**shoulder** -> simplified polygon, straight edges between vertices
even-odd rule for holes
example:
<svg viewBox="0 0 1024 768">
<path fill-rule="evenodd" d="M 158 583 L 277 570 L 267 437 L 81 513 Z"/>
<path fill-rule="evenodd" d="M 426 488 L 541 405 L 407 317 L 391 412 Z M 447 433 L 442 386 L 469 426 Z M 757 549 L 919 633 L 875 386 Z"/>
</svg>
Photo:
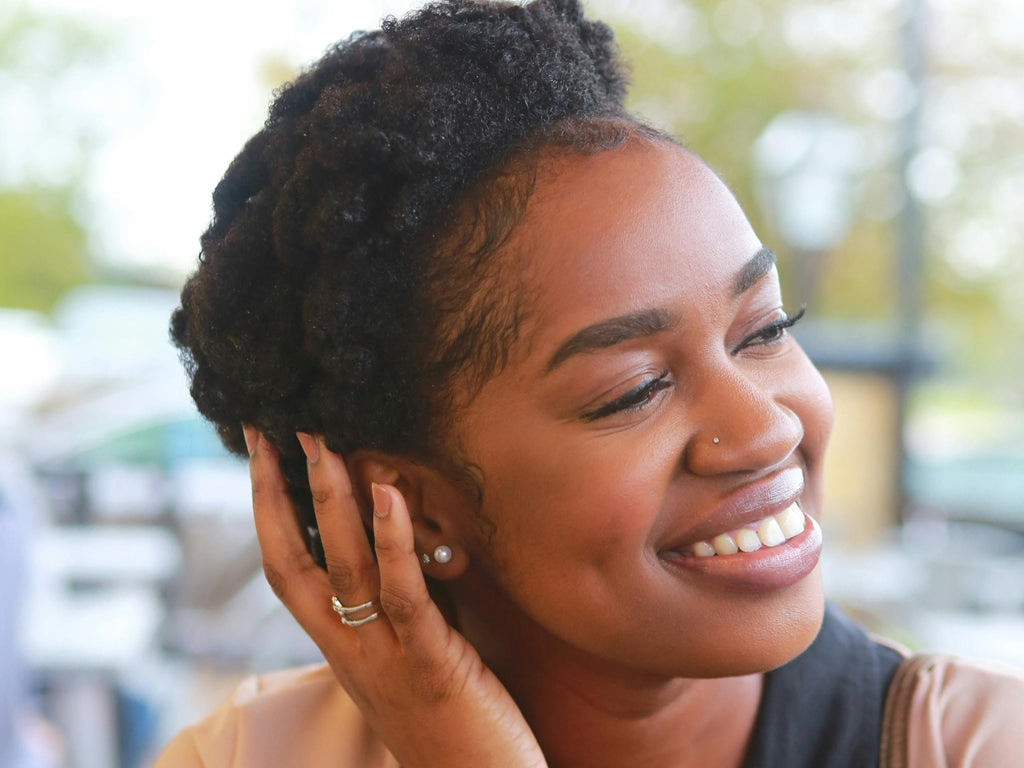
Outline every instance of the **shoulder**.
<svg viewBox="0 0 1024 768">
<path fill-rule="evenodd" d="M 950 656 L 929 656 L 927 662 L 916 669 L 914 691 L 910 706 L 907 736 L 912 765 L 947 765 L 951 768 L 977 768 L 1013 764 L 1024 751 L 1024 730 L 1020 730 L 1020 712 L 1024 702 L 1024 672 L 992 664 Z"/>
<path fill-rule="evenodd" d="M 246 679 L 222 705 L 209 716 L 179 733 L 158 758 L 155 768 L 259 768 L 286 765 L 300 765 L 312 768 L 389 768 L 395 764 L 383 746 L 378 742 L 356 706 L 342 689 L 326 664 L 280 671 Z"/>
</svg>

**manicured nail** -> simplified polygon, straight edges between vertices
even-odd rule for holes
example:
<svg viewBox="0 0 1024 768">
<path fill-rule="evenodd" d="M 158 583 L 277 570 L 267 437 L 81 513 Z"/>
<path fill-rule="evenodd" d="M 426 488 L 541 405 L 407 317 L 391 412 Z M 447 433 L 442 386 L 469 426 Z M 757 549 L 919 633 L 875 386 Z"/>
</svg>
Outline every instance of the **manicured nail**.
<svg viewBox="0 0 1024 768">
<path fill-rule="evenodd" d="M 312 435 L 302 432 L 296 432 L 296 435 L 307 458 L 308 463 L 315 464 L 319 461 L 320 456 L 319 443 Z"/>
<path fill-rule="evenodd" d="M 250 457 L 254 454 L 255 449 L 258 439 L 258 434 L 256 429 L 249 425 L 243 424 L 242 426 L 245 443 Z"/>
<path fill-rule="evenodd" d="M 374 504 L 374 515 L 379 518 L 386 518 L 390 512 L 392 501 L 391 493 L 382 485 L 372 483 L 371 488 Z"/>
</svg>

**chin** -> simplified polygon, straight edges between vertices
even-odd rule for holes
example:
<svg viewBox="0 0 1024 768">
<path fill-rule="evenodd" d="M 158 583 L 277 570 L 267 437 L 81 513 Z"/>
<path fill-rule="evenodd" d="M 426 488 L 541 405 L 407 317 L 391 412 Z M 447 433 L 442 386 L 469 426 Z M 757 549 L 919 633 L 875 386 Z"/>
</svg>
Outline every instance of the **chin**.
<svg viewBox="0 0 1024 768">
<path fill-rule="evenodd" d="M 718 650 L 707 655 L 707 662 L 698 673 L 685 676 L 707 678 L 728 677 L 764 673 L 782 666 L 798 656 L 814 641 L 822 625 L 825 603 L 819 568 L 815 570 L 799 583 L 770 597 L 761 594 L 727 615 L 733 625 L 728 638 L 710 638 L 709 648 Z"/>
</svg>

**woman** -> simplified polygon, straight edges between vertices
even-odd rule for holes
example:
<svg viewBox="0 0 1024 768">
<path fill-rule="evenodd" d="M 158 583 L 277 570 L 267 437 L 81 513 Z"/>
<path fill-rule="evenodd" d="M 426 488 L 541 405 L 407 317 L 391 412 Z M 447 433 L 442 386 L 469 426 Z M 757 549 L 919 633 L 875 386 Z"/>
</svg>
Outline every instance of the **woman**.
<svg viewBox="0 0 1024 768">
<path fill-rule="evenodd" d="M 874 765 L 880 738 L 882 701 L 900 656 L 824 608 L 819 568 L 822 461 L 833 415 L 825 383 L 786 331 L 800 317 L 783 311 L 775 263 L 723 183 L 696 156 L 624 111 L 625 80 L 608 28 L 585 20 L 576 1 L 540 0 L 524 6 L 451 0 L 342 43 L 278 96 L 265 128 L 246 145 L 215 192 L 215 219 L 203 239 L 201 265 L 185 287 L 172 331 L 188 360 L 194 398 L 231 448 L 250 456 L 257 530 L 269 583 L 324 653 L 329 666 L 253 680 L 214 716 L 175 739 L 158 766 L 723 766 Z M 1022 683 L 1007 676 L 989 687 L 1019 697 Z M 1008 748 L 1000 732 L 973 751 Z"/>
</svg>

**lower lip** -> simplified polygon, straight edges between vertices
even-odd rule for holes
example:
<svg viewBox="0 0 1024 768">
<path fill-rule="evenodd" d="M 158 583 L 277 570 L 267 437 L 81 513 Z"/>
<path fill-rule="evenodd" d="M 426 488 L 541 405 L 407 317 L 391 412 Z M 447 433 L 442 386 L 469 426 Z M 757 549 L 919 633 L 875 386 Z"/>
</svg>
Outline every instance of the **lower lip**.
<svg viewBox="0 0 1024 768">
<path fill-rule="evenodd" d="M 818 523 L 808 516 L 808 524 L 803 532 L 776 547 L 765 547 L 750 553 L 739 552 L 731 555 L 707 557 L 660 556 L 661 561 L 669 568 L 713 580 L 730 590 L 751 593 L 765 593 L 789 587 L 803 579 L 813 571 L 819 561 L 822 545 L 822 534 Z"/>
</svg>

